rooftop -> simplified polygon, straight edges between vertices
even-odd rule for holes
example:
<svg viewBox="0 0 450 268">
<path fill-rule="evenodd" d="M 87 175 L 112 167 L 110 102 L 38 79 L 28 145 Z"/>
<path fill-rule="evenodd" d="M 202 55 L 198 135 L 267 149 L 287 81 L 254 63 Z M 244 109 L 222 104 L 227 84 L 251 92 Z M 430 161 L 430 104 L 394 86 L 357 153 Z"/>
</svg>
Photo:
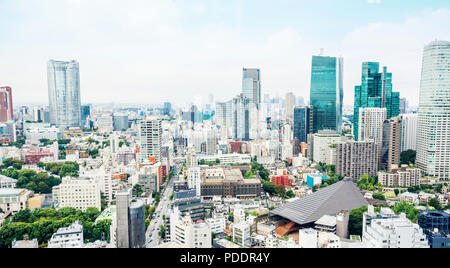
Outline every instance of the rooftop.
<svg viewBox="0 0 450 268">
<path fill-rule="evenodd" d="M 344 210 L 350 211 L 350 210 L 368 205 L 368 202 L 365 200 L 355 184 L 350 179 L 344 179 L 344 180 L 317 192 L 273 210 L 270 214 L 279 216 L 301 225 L 315 222 L 325 215 L 335 215 Z"/>
</svg>

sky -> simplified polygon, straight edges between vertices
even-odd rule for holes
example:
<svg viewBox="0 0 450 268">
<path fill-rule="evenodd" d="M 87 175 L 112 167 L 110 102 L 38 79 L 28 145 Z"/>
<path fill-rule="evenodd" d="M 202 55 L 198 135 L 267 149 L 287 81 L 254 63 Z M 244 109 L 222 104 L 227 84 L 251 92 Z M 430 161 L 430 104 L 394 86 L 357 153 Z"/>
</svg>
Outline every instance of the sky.
<svg viewBox="0 0 450 268">
<path fill-rule="evenodd" d="M 82 103 L 158 103 L 170 101 L 176 104 L 199 102 L 212 93 L 217 101 L 228 101 L 242 91 L 242 68 L 261 68 L 262 94 L 284 97 L 289 91 L 309 99 L 311 60 L 323 47 L 325 55 L 344 57 L 344 104 L 353 105 L 354 87 L 360 84 L 362 61 L 376 61 L 393 73 L 393 87 L 414 106 L 418 104 L 423 46 L 434 40 L 450 40 L 450 1 L 446 0 L 313 0 L 110 0 L 0 0 L 0 86 L 12 86 L 15 104 L 48 104 L 48 97 L 46 65 L 49 59 L 62 60 L 77 60 L 80 64 L 81 95 Z"/>
</svg>

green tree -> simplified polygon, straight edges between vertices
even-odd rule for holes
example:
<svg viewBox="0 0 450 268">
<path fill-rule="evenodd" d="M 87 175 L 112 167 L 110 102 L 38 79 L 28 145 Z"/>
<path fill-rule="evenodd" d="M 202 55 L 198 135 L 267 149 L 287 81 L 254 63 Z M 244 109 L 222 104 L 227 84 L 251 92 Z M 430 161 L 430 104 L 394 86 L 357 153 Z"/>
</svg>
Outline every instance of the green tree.
<svg viewBox="0 0 450 268">
<path fill-rule="evenodd" d="M 416 162 L 416 151 L 412 150 L 408 150 L 404 152 L 402 152 L 400 157 L 401 165 L 409 165 L 413 164 L 413 166 Z"/>
<path fill-rule="evenodd" d="M 286 196 L 289 198 L 294 198 L 295 197 L 295 193 L 291 190 L 289 190 L 286 192 Z"/>
<path fill-rule="evenodd" d="M 434 198 L 433 198 L 429 201 L 428 205 L 436 209 L 437 210 L 442 211 L 443 209 L 438 199 Z"/>
<path fill-rule="evenodd" d="M 365 206 L 360 208 L 351 210 L 349 216 L 349 233 L 352 235 L 357 235 L 361 236 L 362 234 L 363 220 L 363 214 L 368 211 L 368 208 Z"/>
<path fill-rule="evenodd" d="M 139 184 L 135 184 L 132 189 L 132 192 L 133 196 L 138 197 L 142 196 L 143 192 L 142 186 Z"/>
</svg>

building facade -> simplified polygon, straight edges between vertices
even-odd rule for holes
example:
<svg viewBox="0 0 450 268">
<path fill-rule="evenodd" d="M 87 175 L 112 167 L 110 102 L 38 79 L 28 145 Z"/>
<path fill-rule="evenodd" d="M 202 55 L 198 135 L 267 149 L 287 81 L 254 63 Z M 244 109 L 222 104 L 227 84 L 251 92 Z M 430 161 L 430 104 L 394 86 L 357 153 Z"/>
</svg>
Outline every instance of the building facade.
<svg viewBox="0 0 450 268">
<path fill-rule="evenodd" d="M 310 95 L 311 102 L 310 105 L 314 108 L 313 117 L 313 132 L 316 133 L 320 130 L 331 129 L 340 133 L 342 129 L 343 97 L 343 58 L 317 56 L 313 56 L 312 61 L 311 86 Z"/>
<path fill-rule="evenodd" d="M 361 85 L 355 87 L 354 121 L 354 131 L 355 139 L 359 140 L 359 118 L 360 108 L 387 108 L 387 118 L 389 119 L 399 115 L 400 111 L 400 94 L 397 92 L 393 92 L 392 79 L 392 73 L 387 73 L 387 67 L 383 67 L 383 72 L 379 72 L 379 62 L 364 62 L 362 66 L 362 72 Z"/>
<path fill-rule="evenodd" d="M 56 125 L 58 128 L 65 129 L 72 127 L 81 127 L 81 108 L 80 85 L 79 66 L 78 62 L 74 61 L 67 62 L 50 60 L 47 65 L 48 69 L 48 89 L 49 95 L 50 117 L 51 123 Z"/>
<path fill-rule="evenodd" d="M 424 48 L 422 71 L 421 86 L 419 101 L 417 141 L 417 164 L 427 175 L 439 177 L 444 180 L 450 180 L 450 75 L 450 42 L 446 41 L 434 41 Z"/>
<path fill-rule="evenodd" d="M 294 116 L 294 132 L 293 134 L 295 139 L 302 143 L 308 143 L 308 135 L 313 133 L 313 119 L 314 117 L 313 112 L 313 108 L 311 107 L 305 106 L 299 107 L 301 106 L 297 106 L 296 108 L 295 106 L 293 113 L 294 113 L 293 118 Z"/>
</svg>

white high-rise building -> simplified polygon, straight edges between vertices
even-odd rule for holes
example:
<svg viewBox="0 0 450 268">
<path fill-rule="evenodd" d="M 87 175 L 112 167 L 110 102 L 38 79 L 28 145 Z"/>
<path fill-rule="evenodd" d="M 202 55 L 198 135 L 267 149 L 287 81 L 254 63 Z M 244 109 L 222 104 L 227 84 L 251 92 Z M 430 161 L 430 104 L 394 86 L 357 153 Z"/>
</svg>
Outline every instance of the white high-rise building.
<svg viewBox="0 0 450 268">
<path fill-rule="evenodd" d="M 359 126 L 358 141 L 366 141 L 373 140 L 375 143 L 380 144 L 382 143 L 383 133 L 383 124 L 387 117 L 387 108 L 360 108 L 359 122 Z"/>
<path fill-rule="evenodd" d="M 81 127 L 81 106 L 80 89 L 79 66 L 78 62 L 74 61 L 68 62 L 50 60 L 47 65 L 48 71 L 48 91 L 49 95 L 50 117 L 51 123 L 64 130 L 70 127 Z"/>
<path fill-rule="evenodd" d="M 446 41 L 435 41 L 424 47 L 421 86 L 419 101 L 417 144 L 417 164 L 426 174 L 438 177 L 444 180 L 450 180 L 450 42 Z"/>
<path fill-rule="evenodd" d="M 418 115 L 416 114 L 403 114 L 400 116 L 402 125 L 401 128 L 401 152 L 403 152 L 409 150 L 416 150 L 417 140 L 417 135 Z"/>
<path fill-rule="evenodd" d="M 141 144 L 140 149 L 140 162 L 145 163 L 149 162 L 149 157 L 155 157 L 156 162 L 160 162 L 161 158 L 162 130 L 161 120 L 157 118 L 152 118 L 148 119 L 145 119 L 140 122 L 139 133 L 140 140 Z"/>
<path fill-rule="evenodd" d="M 201 171 L 200 167 L 192 167 L 188 169 L 188 185 L 189 189 L 196 189 L 196 193 L 198 197 L 199 196 L 201 195 Z"/>
<path fill-rule="evenodd" d="M 53 198 L 55 205 L 55 207 L 59 208 L 70 207 L 74 208 L 78 210 L 86 211 L 90 207 L 96 208 L 101 211 L 101 201 L 100 188 L 94 179 L 85 178 L 81 178 L 65 177 L 60 185 L 53 187 L 52 191 L 53 193 Z"/>
</svg>

